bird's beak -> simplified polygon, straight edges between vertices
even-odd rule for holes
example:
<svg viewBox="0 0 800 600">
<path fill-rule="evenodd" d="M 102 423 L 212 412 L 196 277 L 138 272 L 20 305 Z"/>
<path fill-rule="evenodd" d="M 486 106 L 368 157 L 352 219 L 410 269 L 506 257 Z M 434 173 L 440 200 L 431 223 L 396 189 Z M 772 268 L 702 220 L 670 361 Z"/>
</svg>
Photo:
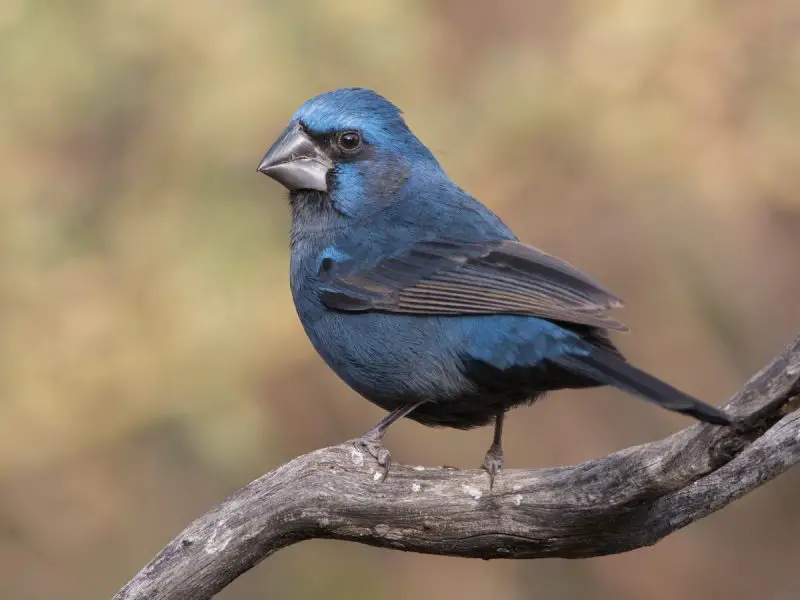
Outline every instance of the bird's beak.
<svg viewBox="0 0 800 600">
<path fill-rule="evenodd" d="M 333 166 L 331 159 L 322 151 L 312 138 L 307 135 L 298 124 L 291 124 L 275 142 L 263 158 L 258 166 L 257 171 L 266 174 L 280 183 L 290 190 L 307 189 L 327 192 L 327 173 Z"/>
</svg>

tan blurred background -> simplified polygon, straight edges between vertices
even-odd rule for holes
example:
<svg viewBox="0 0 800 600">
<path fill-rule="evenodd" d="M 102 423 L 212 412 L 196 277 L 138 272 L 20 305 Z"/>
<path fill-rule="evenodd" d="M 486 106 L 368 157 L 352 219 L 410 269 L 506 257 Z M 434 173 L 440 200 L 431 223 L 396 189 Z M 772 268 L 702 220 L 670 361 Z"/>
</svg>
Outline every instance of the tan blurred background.
<svg viewBox="0 0 800 600">
<path fill-rule="evenodd" d="M 720 403 L 800 330 L 800 5 L 794 0 L 678 0 L 430 2 L 276 2 L 195 0 L 191 3 L 3 0 L 0 7 L 0 582 L 4 599 L 107 598 L 189 521 L 251 479 L 295 456 L 360 434 L 383 414 L 341 384 L 315 355 L 295 316 L 287 284 L 287 214 L 284 190 L 254 170 L 263 153 L 301 101 L 324 90 L 353 85 L 373 87 L 403 107 L 409 122 L 458 182 L 497 211 L 524 240 L 561 255 L 607 284 L 629 303 L 622 316 L 634 333 L 616 339 L 635 362 L 706 400 Z M 484 562 L 411 555 L 328 541 L 305 542 L 268 559 L 221 594 L 221 599 L 310 598 L 614 600 L 800 598 L 800 472 L 793 472 L 653 547 L 619 556 L 582 561 Z M 538 406 L 513 412 L 505 436 L 508 468 L 570 464 L 666 435 L 689 422 L 612 390 L 556 393 Z M 482 461 L 492 431 L 449 432 L 403 422 L 386 439 L 397 462 L 475 467 Z"/>
</svg>

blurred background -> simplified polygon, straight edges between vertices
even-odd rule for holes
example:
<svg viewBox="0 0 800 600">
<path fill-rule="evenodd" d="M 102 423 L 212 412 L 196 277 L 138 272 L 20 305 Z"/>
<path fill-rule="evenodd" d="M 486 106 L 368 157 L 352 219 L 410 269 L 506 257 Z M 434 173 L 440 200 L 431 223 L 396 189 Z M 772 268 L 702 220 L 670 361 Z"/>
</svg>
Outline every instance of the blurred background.
<svg viewBox="0 0 800 600">
<path fill-rule="evenodd" d="M 0 583 L 9 600 L 108 598 L 188 522 L 250 480 L 299 454 L 357 436 L 383 414 L 344 386 L 315 355 L 295 316 L 287 284 L 287 205 L 283 188 L 255 172 L 256 164 L 300 102 L 322 91 L 353 84 L 375 88 L 402 107 L 413 130 L 433 149 L 453 178 L 510 222 L 522 239 L 564 257 L 609 286 L 629 303 L 620 317 L 634 332 L 615 339 L 636 363 L 705 400 L 720 403 L 800 331 L 800 4 L 786 0 L 651 0 L 292 2 L 194 0 L 188 3 L 4 0 L 0 5 L 0 172 Z M 797 598 L 800 594 L 800 472 L 792 472 L 653 547 L 618 556 L 578 561 L 485 562 L 412 555 L 332 541 L 310 541 L 282 551 L 231 585 L 219 598 L 430 598 L 571 600 Z M 515 411 L 506 426 L 506 465 L 511 468 L 570 464 L 667 435 L 690 422 L 612 390 L 555 393 L 534 407 Z M 396 462 L 478 467 L 492 431 L 451 432 L 402 422 L 386 438 Z"/>
</svg>

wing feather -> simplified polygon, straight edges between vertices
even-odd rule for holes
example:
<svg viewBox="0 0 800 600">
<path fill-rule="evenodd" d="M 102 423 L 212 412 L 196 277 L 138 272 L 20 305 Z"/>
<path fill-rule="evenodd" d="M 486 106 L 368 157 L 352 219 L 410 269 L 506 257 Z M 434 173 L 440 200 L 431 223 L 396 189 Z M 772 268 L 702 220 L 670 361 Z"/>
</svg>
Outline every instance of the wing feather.
<svg viewBox="0 0 800 600">
<path fill-rule="evenodd" d="M 536 316 L 556 321 L 620 330 L 627 328 L 606 313 L 611 309 L 622 306 L 621 300 L 566 262 L 532 247 L 515 241 L 505 240 L 484 244 L 446 240 L 419 242 L 405 251 L 382 260 L 368 270 L 360 270 L 354 265 L 343 269 L 328 281 L 321 295 L 322 301 L 330 308 L 346 311 L 379 311 L 409 314 L 432 315 L 508 314 Z"/>
</svg>

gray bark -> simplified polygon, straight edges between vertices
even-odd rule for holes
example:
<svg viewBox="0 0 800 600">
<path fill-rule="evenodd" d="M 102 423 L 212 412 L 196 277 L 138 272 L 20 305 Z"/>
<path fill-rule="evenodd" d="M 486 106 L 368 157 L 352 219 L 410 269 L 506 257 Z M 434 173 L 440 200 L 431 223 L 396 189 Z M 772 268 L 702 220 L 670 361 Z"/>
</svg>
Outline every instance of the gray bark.
<svg viewBox="0 0 800 600">
<path fill-rule="evenodd" d="M 284 547 L 310 538 L 329 538 L 429 554 L 486 558 L 590 557 L 623 552 L 655 543 L 665 536 L 721 508 L 800 462 L 800 413 L 794 411 L 800 389 L 800 337 L 728 402 L 725 409 L 739 420 L 738 428 L 726 428 L 697 423 L 662 440 L 633 447 L 575 466 L 530 470 L 502 471 L 491 492 L 484 471 L 394 465 L 387 480 L 382 481 L 374 460 L 349 443 L 308 453 L 255 480 L 190 525 L 176 537 L 113 598 L 120 600 L 208 599 L 261 560 Z"/>
</svg>

